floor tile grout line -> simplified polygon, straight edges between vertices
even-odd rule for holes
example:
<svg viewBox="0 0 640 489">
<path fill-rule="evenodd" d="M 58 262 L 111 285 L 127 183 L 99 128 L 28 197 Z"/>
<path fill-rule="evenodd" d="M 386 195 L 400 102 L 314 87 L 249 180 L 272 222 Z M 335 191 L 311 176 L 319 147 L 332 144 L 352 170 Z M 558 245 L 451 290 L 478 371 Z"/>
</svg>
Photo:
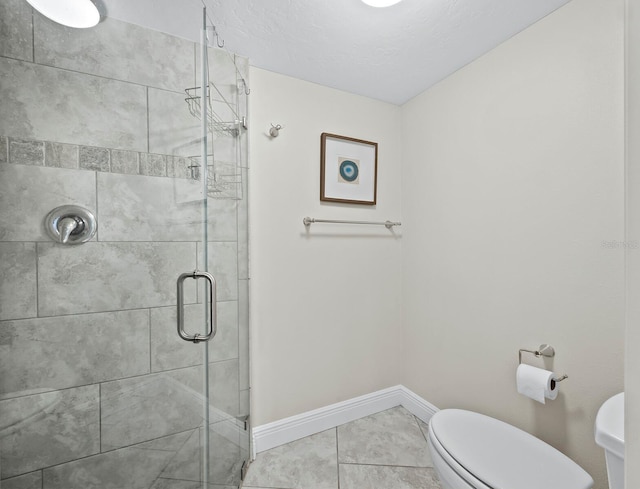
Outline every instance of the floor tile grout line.
<svg viewBox="0 0 640 489">
<path fill-rule="evenodd" d="M 340 489 L 340 469 L 339 444 L 338 431 L 338 427 L 335 427 L 336 445 L 336 461 L 337 483 L 337 488 Z"/>
<path fill-rule="evenodd" d="M 421 423 L 417 416 L 413 415 L 414 418 L 420 432 L 427 443 L 428 445 L 428 439 L 427 435 L 424 431 L 422 427 Z"/>
<path fill-rule="evenodd" d="M 395 467 L 411 469 L 435 469 L 431 466 L 417 466 L 397 464 L 385 464 L 363 463 L 346 463 L 342 462 L 344 463 L 339 463 L 339 465 L 360 466 L 383 467 Z"/>
</svg>

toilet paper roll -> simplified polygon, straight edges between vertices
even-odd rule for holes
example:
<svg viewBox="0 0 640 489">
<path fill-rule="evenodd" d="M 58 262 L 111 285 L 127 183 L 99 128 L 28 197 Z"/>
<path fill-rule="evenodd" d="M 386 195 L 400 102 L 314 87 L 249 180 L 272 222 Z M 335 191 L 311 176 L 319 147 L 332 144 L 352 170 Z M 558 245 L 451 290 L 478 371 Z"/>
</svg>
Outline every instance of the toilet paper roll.
<svg viewBox="0 0 640 489">
<path fill-rule="evenodd" d="M 518 393 L 522 394 L 545 405 L 545 399 L 554 400 L 557 396 L 557 382 L 554 381 L 555 375 L 553 372 L 524 364 L 520 364 L 517 369 L 516 380 L 517 389 Z"/>
</svg>

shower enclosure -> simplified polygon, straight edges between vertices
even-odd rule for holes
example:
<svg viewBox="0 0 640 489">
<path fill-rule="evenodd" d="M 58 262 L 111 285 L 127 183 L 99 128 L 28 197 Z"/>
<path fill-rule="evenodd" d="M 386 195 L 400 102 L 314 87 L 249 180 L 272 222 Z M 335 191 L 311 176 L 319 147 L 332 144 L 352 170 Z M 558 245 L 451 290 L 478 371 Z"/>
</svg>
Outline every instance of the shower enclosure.
<svg viewBox="0 0 640 489">
<path fill-rule="evenodd" d="M 247 60 L 211 47 L 213 30 L 204 21 L 200 44 L 108 18 L 93 29 L 80 30 L 62 27 L 34 12 L 24 0 L 2 0 L 0 7 L 0 158 L 0 485 L 2 489 L 27 488 L 163 488 L 238 487 L 249 456 L 247 189 Z M 67 220 L 54 223 L 60 233 L 46 231 L 45 216 L 60 206 L 77 206 L 95 217 L 95 235 L 85 242 L 73 241 L 84 225 L 63 208 Z"/>
</svg>

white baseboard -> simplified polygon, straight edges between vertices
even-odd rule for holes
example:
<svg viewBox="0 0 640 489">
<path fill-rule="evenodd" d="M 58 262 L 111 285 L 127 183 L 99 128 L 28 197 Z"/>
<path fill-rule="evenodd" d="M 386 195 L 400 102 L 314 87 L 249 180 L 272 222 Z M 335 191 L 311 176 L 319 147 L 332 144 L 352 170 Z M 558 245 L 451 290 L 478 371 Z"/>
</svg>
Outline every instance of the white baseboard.
<svg viewBox="0 0 640 489">
<path fill-rule="evenodd" d="M 439 409 L 435 406 L 405 387 L 400 384 L 401 396 L 402 400 L 401 405 L 410 412 L 424 422 L 428 423 L 431 418 Z"/>
<path fill-rule="evenodd" d="M 402 406 L 423 421 L 428 422 L 431 417 L 438 409 L 402 385 L 398 385 L 345 401 L 307 412 L 270 423 L 254 427 L 252 431 L 253 443 L 253 458 L 258 453 L 335 427 L 397 406 Z"/>
</svg>

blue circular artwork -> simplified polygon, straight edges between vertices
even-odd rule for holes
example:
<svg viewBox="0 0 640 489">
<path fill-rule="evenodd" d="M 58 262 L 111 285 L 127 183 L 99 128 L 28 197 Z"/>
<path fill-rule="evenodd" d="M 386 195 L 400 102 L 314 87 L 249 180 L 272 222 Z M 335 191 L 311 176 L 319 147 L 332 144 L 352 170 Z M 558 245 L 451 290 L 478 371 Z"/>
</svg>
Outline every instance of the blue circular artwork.
<svg viewBox="0 0 640 489">
<path fill-rule="evenodd" d="M 350 182 L 354 182 L 358 177 L 359 172 L 358 167 L 355 162 L 348 160 L 344 160 L 340 165 L 339 169 L 340 175 L 345 181 Z"/>
</svg>

